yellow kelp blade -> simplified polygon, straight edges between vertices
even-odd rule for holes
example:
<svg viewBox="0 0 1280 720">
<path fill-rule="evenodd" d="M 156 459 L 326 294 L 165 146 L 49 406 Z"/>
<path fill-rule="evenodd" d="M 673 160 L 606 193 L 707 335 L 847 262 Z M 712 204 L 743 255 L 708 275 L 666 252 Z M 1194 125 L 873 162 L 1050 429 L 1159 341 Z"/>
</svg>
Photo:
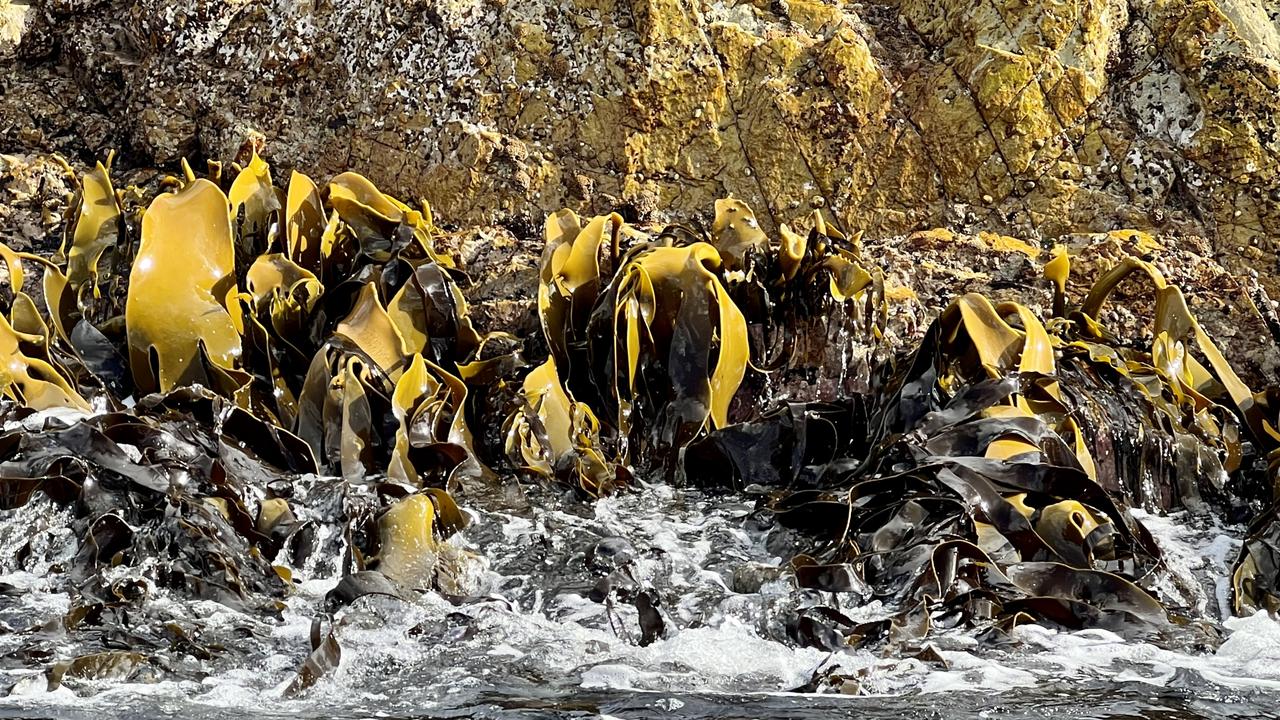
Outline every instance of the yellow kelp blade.
<svg viewBox="0 0 1280 720">
<path fill-rule="evenodd" d="M 91 411 L 91 407 L 52 364 L 43 360 L 25 355 L 21 350 L 20 341 L 31 341 L 39 339 L 20 336 L 0 313 L 0 390 L 6 396 L 32 409 L 41 410 L 63 407 L 74 408 L 87 412 Z"/>
<path fill-rule="evenodd" d="M 1218 380 L 1225 388 L 1232 402 L 1244 417 L 1251 432 L 1258 441 L 1269 443 L 1280 443 L 1280 432 L 1263 415 L 1250 389 L 1240 378 L 1189 310 L 1182 292 L 1176 287 L 1170 286 L 1159 271 L 1149 263 L 1130 257 L 1109 270 L 1098 280 L 1090 291 L 1081 309 L 1086 318 L 1095 318 L 1110 295 L 1121 282 L 1132 274 L 1141 272 L 1147 275 L 1156 290 L 1157 310 L 1153 331 L 1157 336 L 1164 332 L 1170 340 L 1192 339 L 1208 361 Z"/>
<path fill-rule="evenodd" d="M 467 387 L 463 381 L 419 354 L 415 354 L 408 368 L 400 377 L 392 393 L 392 413 L 398 424 L 393 452 L 388 474 L 394 480 L 417 485 L 423 484 L 421 478 L 433 476 L 448 482 L 485 477 L 490 472 L 475 459 L 473 440 L 465 418 Z M 426 450 L 424 454 L 414 454 L 414 450 Z"/>
<path fill-rule="evenodd" d="M 14 251 L 7 245 L 0 241 L 0 258 L 6 266 L 9 276 L 9 285 L 14 293 L 22 291 L 26 276 L 23 261 L 32 261 L 47 267 L 56 267 L 51 261 L 30 253 Z"/>
<path fill-rule="evenodd" d="M 46 259 L 33 254 L 15 251 L 0 242 L 0 257 L 3 261 L 9 274 L 9 284 L 14 297 L 10 313 L 11 324 L 18 333 L 44 336 L 48 340 L 48 328 L 30 296 L 23 291 L 26 275 L 23 263 L 27 259 L 42 265 L 46 271 L 42 288 L 59 338 L 65 339 L 62 303 L 67 300 L 65 279 L 57 265 Z"/>
<path fill-rule="evenodd" d="M 764 253 L 768 247 L 768 238 L 761 229 L 754 213 L 747 204 L 737 199 L 730 198 L 717 200 L 715 204 L 715 217 L 711 230 L 715 247 L 729 270 L 743 269 L 748 255 L 755 253 Z"/>
<path fill-rule="evenodd" d="M 348 339 L 363 351 L 379 368 L 393 379 L 397 379 L 409 353 L 403 338 L 378 297 L 376 284 L 371 281 L 363 286 L 349 315 L 338 324 L 335 333 Z"/>
<path fill-rule="evenodd" d="M 1053 316 L 1061 318 L 1066 316 L 1066 288 L 1070 273 L 1070 261 L 1066 250 L 1061 246 L 1056 246 L 1053 250 L 1052 260 L 1045 264 L 1043 270 L 1044 276 L 1054 284 Z"/>
<path fill-rule="evenodd" d="M 365 475 L 370 465 L 371 457 L 370 445 L 373 437 L 373 416 L 364 385 L 365 368 L 362 362 L 352 356 L 344 364 L 341 372 L 326 404 L 326 424 L 331 428 L 336 427 L 340 434 L 336 442 L 329 442 L 329 448 L 338 448 L 340 469 L 344 478 L 359 478 Z"/>
<path fill-rule="evenodd" d="M 15 295 L 10 312 L 10 321 L 13 328 L 19 334 L 40 338 L 39 344 L 46 353 L 50 338 L 49 328 L 40 314 L 34 301 L 24 292 L 20 292 Z"/>
<path fill-rule="evenodd" d="M 410 446 L 409 430 L 414 413 L 423 401 L 436 394 L 441 384 L 429 373 L 425 359 L 419 354 L 415 354 L 408 368 L 398 380 L 392 395 L 392 412 L 399 425 L 397 430 L 392 458 L 387 471 L 388 476 L 393 480 L 414 484 L 419 484 L 418 474 L 412 465 L 409 454 Z"/>
<path fill-rule="evenodd" d="M 601 283 L 599 261 L 600 247 L 607 233 L 614 247 L 624 221 L 619 215 L 597 216 L 583 226 L 578 216 L 570 210 L 562 210 L 548 217 L 545 227 L 546 244 L 540 263 L 540 278 L 538 298 L 538 311 L 544 334 L 552 353 L 560 364 L 559 370 L 568 374 L 573 371 L 568 347 L 575 338 L 575 333 L 586 325 L 587 315 L 598 296 Z"/>
<path fill-rule="evenodd" d="M 1090 479 L 1096 482 L 1098 478 L 1097 467 L 1081 429 L 1074 418 L 1067 417 L 1065 421 L 1066 429 L 1072 437 L 1076 457 L 1081 466 Z"/>
<path fill-rule="evenodd" d="M 416 267 L 413 273 L 387 305 L 385 310 L 404 341 L 407 353 L 426 353 L 444 363 L 452 358 L 436 357 L 434 352 L 429 353 L 433 332 L 437 335 L 436 340 L 449 339 L 454 358 L 467 357 L 483 343 L 470 318 L 468 305 L 461 291 L 442 267 L 433 262 L 424 262 Z"/>
<path fill-rule="evenodd" d="M 1085 553 L 1085 539 L 1102 524 L 1091 510 L 1076 500 L 1064 500 L 1042 508 L 1034 526 L 1035 531 L 1048 545 L 1066 559 L 1081 559 L 1083 567 L 1088 565 L 1088 557 Z"/>
<path fill-rule="evenodd" d="M 572 415 L 572 402 L 562 387 L 553 359 L 548 360 L 526 376 L 523 383 L 522 390 L 525 399 L 536 411 L 546 433 L 547 440 L 550 445 L 550 460 L 553 465 L 556 459 L 565 453 L 572 451 L 574 447 Z"/>
<path fill-rule="evenodd" d="M 367 251 L 382 252 L 383 246 L 378 244 L 392 241 L 396 228 L 402 224 L 410 228 L 415 242 L 431 260 L 445 267 L 453 267 L 451 258 L 436 253 L 433 244 L 430 210 L 424 203 L 421 211 L 414 209 L 377 189 L 368 179 L 354 172 L 346 172 L 332 179 L 329 185 L 329 203 L 360 240 L 375 241 L 372 246 L 361 245 Z"/>
<path fill-rule="evenodd" d="M 997 437 L 989 443 L 984 453 L 984 457 L 991 459 L 1008 460 L 1020 456 L 1030 454 L 1040 454 L 1041 450 L 1039 446 L 1029 442 L 1015 435 Z"/>
<path fill-rule="evenodd" d="M 729 296 L 722 284 L 713 275 L 712 282 L 718 307 L 720 348 L 715 368 L 710 379 L 711 387 L 711 417 L 714 428 L 721 428 L 728 425 L 728 413 L 730 405 L 745 374 L 750 352 L 745 317 Z"/>
<path fill-rule="evenodd" d="M 550 276 L 548 280 L 571 293 L 584 285 L 599 280 L 599 249 L 607 231 L 611 238 L 622 223 L 622 219 L 617 213 L 606 216 L 598 216 L 592 219 L 568 244 L 555 247 L 549 269 Z M 561 247 L 567 248 L 567 252 L 560 252 Z"/>
<path fill-rule="evenodd" d="M 94 170 L 84 175 L 81 180 L 80 202 L 77 209 L 71 247 L 67 252 L 67 278 L 74 290 L 89 281 L 97 285 L 98 265 L 103 253 L 117 242 L 122 212 L 109 176 L 108 168 L 99 162 Z"/>
<path fill-rule="evenodd" d="M 1139 272 L 1146 274 L 1157 290 L 1164 289 L 1168 284 L 1161 273 L 1151 264 L 1133 257 L 1129 257 L 1108 270 L 1094 283 L 1081 306 L 1080 311 L 1089 318 L 1097 319 L 1103 305 L 1113 291 L 1132 274 Z"/>
<path fill-rule="evenodd" d="M 792 280 L 799 270 L 807 249 L 808 236 L 792 231 L 786 224 L 782 224 L 779 229 L 781 240 L 779 251 L 779 262 L 782 275 L 785 280 Z"/>
<path fill-rule="evenodd" d="M 285 224 L 286 232 L 285 253 L 295 263 L 317 275 L 322 271 L 323 259 L 321 240 L 326 224 L 324 208 L 318 187 L 309 177 L 295 171 L 291 174 L 286 198 L 285 213 Z"/>
<path fill-rule="evenodd" d="M 599 496 L 611 490 L 617 484 L 618 474 L 616 467 L 605 460 L 598 448 L 598 422 L 588 406 L 573 400 L 564 389 L 553 360 L 549 360 L 525 376 L 521 391 L 523 406 L 514 412 L 505 425 L 507 456 L 518 466 L 546 477 L 558 477 L 590 496 Z"/>
<path fill-rule="evenodd" d="M 435 533 L 436 507 L 429 495 L 415 494 L 401 499 L 389 507 L 379 520 L 380 547 L 378 570 L 394 581 L 413 588 L 426 588 L 431 586 L 438 561 L 438 543 Z"/>
<path fill-rule="evenodd" d="M 1003 377 L 1011 369 L 1022 348 L 1022 334 L 1009 326 L 1000 316 L 988 299 L 978 293 L 969 293 L 952 302 L 942 315 L 944 327 L 948 328 L 948 341 L 953 342 L 959 339 L 962 330 L 972 343 L 982 365 L 991 377 Z"/>
<path fill-rule="evenodd" d="M 822 265 L 829 271 L 829 286 L 832 297 L 838 302 L 843 302 L 857 296 L 874 282 L 874 278 L 861 264 L 842 254 L 829 256 Z"/>
<path fill-rule="evenodd" d="M 332 179 L 328 187 L 328 203 L 360 240 L 362 251 L 373 256 L 381 256 L 390 249 L 398 227 L 404 225 L 411 231 L 413 240 L 429 259 L 445 267 L 453 267 L 453 259 L 435 252 L 430 210 L 424 201 L 421 210 L 416 210 L 396 199 L 379 191 L 373 183 L 363 176 L 353 172 L 346 172 Z"/>
<path fill-rule="evenodd" d="M 199 178 L 177 193 L 157 196 L 143 216 L 140 246 L 132 267 L 125 315 L 130 354 L 130 364 L 136 385 L 143 391 L 167 391 L 180 385 L 206 381 L 199 363 L 198 343 L 204 342 L 211 362 L 230 369 L 241 354 L 235 280 L 233 240 L 227 198 L 215 184 Z"/>
<path fill-rule="evenodd" d="M 237 222 L 239 249 L 248 256 L 268 250 L 275 239 L 267 235 L 279 232 L 277 217 L 282 205 L 277 189 L 273 186 L 268 164 L 254 152 L 249 165 L 242 169 L 233 182 L 228 194 L 233 222 Z"/>
<path fill-rule="evenodd" d="M 434 528 L 437 537 L 444 540 L 469 525 L 469 517 L 462 512 L 452 497 L 444 490 L 437 488 L 427 488 L 421 491 L 434 501 L 436 522 Z"/>
<path fill-rule="evenodd" d="M 46 309 L 52 322 L 54 330 L 58 338 L 69 343 L 69 333 L 74 324 L 75 298 L 70 287 L 68 279 L 57 266 L 50 265 L 45 267 L 42 286 Z"/>
<path fill-rule="evenodd" d="M 305 300 L 303 307 L 309 311 L 323 292 L 323 287 L 317 277 L 310 271 L 295 263 L 282 253 L 271 253 L 258 256 L 250 267 L 246 275 L 247 288 L 256 306 L 260 306 L 277 293 L 289 296 L 299 293 Z"/>
<path fill-rule="evenodd" d="M 392 197 L 384 194 L 368 179 L 356 172 L 345 172 L 333 178 L 329 184 L 329 204 L 338 212 L 342 219 L 360 234 L 386 235 L 403 220 L 410 208 Z"/>
<path fill-rule="evenodd" d="M 613 307 L 614 333 L 623 322 L 622 344 L 615 343 L 614 350 L 626 353 L 627 383 L 614 381 L 614 392 L 619 405 L 619 422 L 625 424 L 627 410 L 632 404 L 642 363 L 656 360 L 667 367 L 676 393 L 696 394 L 709 413 L 700 422 L 710 421 L 715 428 L 726 426 L 729 406 L 743 378 L 749 353 L 745 318 L 730 297 L 716 272 L 722 260 L 714 247 L 702 242 L 680 247 L 651 247 L 630 256 L 619 272 L 621 276 Z M 679 366 L 673 365 L 672 351 L 677 347 L 683 348 Z M 624 360 L 618 356 L 612 365 L 620 373 Z M 699 371 L 707 374 L 698 379 Z"/>
<path fill-rule="evenodd" d="M 1047 375 L 1054 375 L 1056 371 L 1055 353 L 1052 341 L 1040 320 L 1027 308 L 1019 304 L 1014 304 L 1014 308 L 1023 326 L 1024 336 L 1019 361 L 1019 372 L 1032 372 Z M 1056 394 L 1056 387 L 1050 391 Z"/>
</svg>

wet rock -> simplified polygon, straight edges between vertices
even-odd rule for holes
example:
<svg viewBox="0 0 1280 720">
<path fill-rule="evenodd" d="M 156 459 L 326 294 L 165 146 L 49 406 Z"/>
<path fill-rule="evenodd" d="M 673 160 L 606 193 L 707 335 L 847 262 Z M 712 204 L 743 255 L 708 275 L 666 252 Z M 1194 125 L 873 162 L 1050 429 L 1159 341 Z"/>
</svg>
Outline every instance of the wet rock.
<svg viewBox="0 0 1280 720">
<path fill-rule="evenodd" d="M 55 249 L 59 230 L 72 189 L 72 185 L 62 166 L 49 156 L 14 154 L 0 154 L 0 240 L 17 250 L 36 248 L 42 250 Z"/>
<path fill-rule="evenodd" d="M 31 5 L 13 3 L 8 0 L 4 0 L 0 5 L 0 60 L 10 60 L 15 56 L 27 30 L 30 16 L 34 14 Z"/>
<path fill-rule="evenodd" d="M 627 539 L 619 537 L 606 537 L 587 550 L 584 560 L 588 569 L 597 574 L 604 575 L 612 572 L 632 562 L 635 552 L 634 548 Z"/>
<path fill-rule="evenodd" d="M 785 575 L 785 570 L 782 566 L 770 565 L 762 563 L 748 563 L 734 567 L 731 582 L 732 591 L 739 593 L 758 593 L 762 586 L 777 580 Z"/>
</svg>

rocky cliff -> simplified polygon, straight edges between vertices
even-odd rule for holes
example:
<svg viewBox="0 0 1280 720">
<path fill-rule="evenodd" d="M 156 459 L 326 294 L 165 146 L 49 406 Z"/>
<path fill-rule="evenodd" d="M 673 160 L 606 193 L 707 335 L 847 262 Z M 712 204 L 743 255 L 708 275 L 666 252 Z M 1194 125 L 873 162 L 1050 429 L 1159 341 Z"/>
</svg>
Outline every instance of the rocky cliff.
<svg viewBox="0 0 1280 720">
<path fill-rule="evenodd" d="M 297 166 L 320 176 L 355 168 L 395 195 L 427 198 L 441 222 L 468 228 L 459 241 L 474 259 L 510 273 L 531 272 L 542 217 L 564 206 L 586 214 L 618 209 L 637 222 L 709 217 L 714 199 L 731 194 L 749 203 L 768 232 L 821 206 L 887 252 L 918 245 L 910 233 L 932 228 L 1015 237 L 1035 248 L 1061 241 L 1090 244 L 1112 230 L 1146 231 L 1161 248 L 1214 260 L 1218 285 L 1200 289 L 1240 300 L 1254 270 L 1273 295 L 1280 283 L 1274 252 L 1280 229 L 1280 10 L 1270 0 L 824 0 L 680 2 L 676 0 L 46 0 L 29 5 L 0 0 L 0 148 L 5 154 L 3 235 L 33 237 L 58 223 L 56 167 L 35 157 L 55 151 L 83 163 L 120 147 L 119 166 L 174 168 L 179 157 L 243 158 L 249 145 L 262 148 L 278 168 Z M 952 258 L 961 271 L 984 251 L 980 249 Z"/>
</svg>

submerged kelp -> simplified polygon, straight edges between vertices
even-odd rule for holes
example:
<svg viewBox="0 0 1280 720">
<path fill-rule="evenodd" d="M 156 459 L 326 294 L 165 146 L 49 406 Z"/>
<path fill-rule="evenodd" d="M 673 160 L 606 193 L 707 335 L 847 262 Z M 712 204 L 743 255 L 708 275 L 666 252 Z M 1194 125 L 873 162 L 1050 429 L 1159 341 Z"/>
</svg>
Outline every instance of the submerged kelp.
<svg viewBox="0 0 1280 720">
<path fill-rule="evenodd" d="M 771 242 L 745 203 L 721 200 L 708 230 L 691 223 L 652 232 L 612 215 L 583 219 L 567 209 L 549 217 L 536 297 L 541 339 L 476 331 L 460 288 L 469 281 L 458 261 L 442 250 L 431 211 L 385 195 L 359 174 L 343 173 L 321 187 L 297 171 L 280 187 L 256 154 L 244 168 L 213 165 L 202 179 L 189 168 L 149 202 L 112 186 L 108 162 L 83 175 L 61 248 L 51 259 L 0 249 L 10 280 L 4 316 L 6 423 L 0 442 L 4 508 L 23 508 L 40 494 L 69 509 L 82 545 L 64 570 L 75 599 L 66 632 L 129 626 L 156 587 L 272 618 L 297 581 L 340 576 L 327 605 L 334 612 L 365 594 L 409 599 L 427 589 L 466 603 L 477 560 L 447 540 L 469 523 L 459 504 L 524 480 L 570 489 L 581 501 L 624 489 L 638 477 L 740 492 L 759 501 L 750 521 L 790 556 L 788 571 L 806 602 L 785 629 L 792 642 L 829 649 L 923 638 L 935 627 L 969 626 L 994 639 L 1021 622 L 1158 631 L 1187 620 L 1175 597 L 1160 597 L 1161 553 L 1129 508 L 1182 505 L 1201 512 L 1254 512 L 1273 495 L 1267 454 L 1280 445 L 1269 396 L 1247 389 L 1156 267 L 1134 257 L 1117 264 L 1072 304 L 1069 255 L 1060 250 L 1044 266 L 1052 313 L 967 293 L 948 305 L 909 352 L 892 355 L 882 341 L 895 308 L 881 270 L 818 211 Z M 673 631 L 659 594 L 633 577 L 629 548 L 603 541 L 585 554 L 596 602 L 634 607 L 643 645 Z M 1262 515 L 1235 573 L 1237 610 L 1276 605 L 1273 515 Z M 1132 276 L 1148 280 L 1157 298 L 1148 347 L 1121 342 L 1101 324 L 1108 296 Z M 336 633 L 317 618 L 309 656 L 288 692 L 303 692 L 342 657 Z M 169 637 L 150 626 L 131 634 L 128 673 L 167 670 Z M 838 608 L 873 598 L 896 610 L 884 619 L 859 624 Z M 36 640 L 14 663 L 42 665 L 52 657 Z M 206 657 L 228 652 L 225 645 L 184 637 Z"/>
</svg>

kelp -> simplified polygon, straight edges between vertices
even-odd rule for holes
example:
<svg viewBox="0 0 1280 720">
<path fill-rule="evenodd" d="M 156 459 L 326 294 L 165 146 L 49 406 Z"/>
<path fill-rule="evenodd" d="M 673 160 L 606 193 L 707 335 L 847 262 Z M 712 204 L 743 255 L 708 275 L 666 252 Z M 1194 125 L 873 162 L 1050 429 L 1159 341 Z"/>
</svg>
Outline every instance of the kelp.
<svg viewBox="0 0 1280 720">
<path fill-rule="evenodd" d="M 538 297 L 539 317 L 552 359 L 529 375 L 523 393 L 526 406 L 543 408 L 508 420 L 508 455 L 545 476 L 554 460 L 575 447 L 578 485 L 591 492 L 607 474 L 611 458 L 622 468 L 680 474 L 684 468 L 678 459 L 693 442 L 731 423 L 738 391 L 746 385 L 757 391 L 767 373 L 802 365 L 813 356 L 799 357 L 793 339 L 820 325 L 836 324 L 873 337 L 884 324 L 886 308 L 881 274 L 865 269 L 855 245 L 816 214 L 810 239 L 789 242 L 774 256 L 749 207 L 732 198 L 717 204 L 716 219 L 709 234 L 684 226 L 673 226 L 653 239 L 624 224 L 616 214 L 584 220 L 566 209 L 548 218 Z M 787 346 L 775 354 L 765 347 L 780 337 Z M 604 447 L 604 456 L 590 448 Z"/>
<path fill-rule="evenodd" d="M 607 389 L 611 401 L 607 415 L 621 436 L 642 441 L 636 451 L 651 450 L 656 453 L 682 446 L 704 429 L 727 425 L 729 406 L 746 370 L 748 354 L 746 321 L 715 272 L 721 262 L 715 248 L 703 242 L 683 247 L 641 247 L 630 252 L 594 310 L 587 328 L 592 337 L 615 338 L 610 347 L 590 346 L 595 389 Z"/>
<path fill-rule="evenodd" d="M 188 167 L 143 209 L 113 187 L 108 161 L 80 178 L 62 249 L 50 260 L 0 246 L 9 278 L 8 308 L 0 318 L 0 352 L 7 357 L 0 381 L 11 429 L 0 435 L 0 502 L 16 509 L 41 494 L 73 510 L 81 546 L 69 569 L 75 603 L 110 606 L 122 603 L 109 577 L 127 565 L 159 588 L 266 616 L 277 615 L 300 570 L 328 567 L 342 575 L 376 571 L 409 589 L 456 588 L 453 565 L 466 559 L 439 546 L 467 523 L 451 494 L 490 473 L 476 454 L 468 424 L 469 391 L 461 370 L 485 363 L 511 377 L 524 363 L 502 337 L 490 342 L 471 326 L 451 258 L 436 252 L 429 209 L 413 209 L 385 196 L 354 172 L 340 176 L 323 189 L 294 172 L 287 191 L 273 185 L 269 165 L 255 154 L 246 168 L 215 166 L 201 179 Z M 291 692 L 304 690 L 338 656 L 332 635 L 318 645 Z M 27 267 L 43 267 L 43 309 L 27 294 Z M 405 522 L 406 508 L 431 509 L 425 521 Z"/>
<path fill-rule="evenodd" d="M 552 359 L 527 375 L 521 393 L 525 408 L 507 420 L 508 455 L 543 476 L 570 465 L 586 492 L 594 493 L 610 458 L 701 484 L 769 489 L 765 504 L 782 524 L 818 543 L 791 562 L 797 584 L 808 589 L 878 598 L 903 607 L 896 636 L 924 633 L 941 611 L 949 623 L 999 627 L 1036 619 L 1071 626 L 1167 625 L 1165 609 L 1139 584 L 1159 571 L 1159 549 L 1127 509 L 1133 502 L 1153 508 L 1223 497 L 1226 478 L 1241 467 L 1241 416 L 1251 432 L 1267 431 L 1238 389 L 1241 384 L 1192 317 L 1180 295 L 1147 265 L 1132 260 L 1100 279 L 1079 308 L 1068 307 L 1069 260 L 1059 252 L 1046 268 L 1057 313 L 1045 321 L 1027 307 L 968 293 L 945 308 L 913 353 L 865 367 L 864 391 L 839 394 L 828 403 L 792 402 L 765 414 L 733 407 L 738 388 L 813 360 L 794 343 L 805 325 L 842 317 L 850 336 L 876 342 L 889 314 L 882 275 L 863 260 L 857 245 L 816 214 L 806 236 L 785 228 L 775 250 L 741 201 L 720 202 L 709 236 L 682 225 L 626 248 L 620 240 L 630 234 L 615 215 L 584 221 L 566 210 L 548 220 L 538 307 Z M 1159 294 L 1153 346 L 1145 352 L 1120 345 L 1095 318 L 1114 284 L 1134 270 L 1146 270 Z M 1146 462 L 1116 453 L 1116 438 L 1145 436 L 1156 450 Z M 1186 350 L 1191 343 L 1209 359 L 1207 368 Z M 1175 462 L 1158 464 L 1162 450 L 1172 452 Z"/>
<path fill-rule="evenodd" d="M 342 577 L 325 602 L 332 613 L 369 595 L 410 601 L 422 591 L 457 595 L 463 553 L 447 540 L 469 522 L 457 501 L 484 495 L 501 475 L 559 485 L 586 499 L 624 490 L 638 476 L 748 493 L 790 553 L 784 568 L 805 603 L 785 625 L 790 641 L 831 650 L 877 643 L 912 644 L 936 629 L 967 626 L 994 640 L 1022 622 L 1160 632 L 1184 621 L 1180 609 L 1154 594 L 1163 559 L 1130 507 L 1250 512 L 1273 498 L 1280 447 L 1276 392 L 1255 394 L 1240 380 L 1175 288 L 1150 264 L 1130 257 L 1106 272 L 1072 305 L 1070 255 L 1058 248 L 1044 267 L 1052 313 L 970 292 L 953 299 L 912 347 L 890 356 L 883 341 L 892 311 L 882 270 L 819 211 L 769 238 L 746 203 L 730 198 L 717 203 L 710 227 L 676 223 L 653 235 L 613 214 L 584 219 L 568 209 L 548 217 L 536 299 L 541 339 L 481 332 L 471 323 L 459 263 L 435 245 L 440 232 L 426 204 L 410 207 L 351 171 L 320 185 L 296 171 L 278 188 L 266 160 L 254 154 L 245 168 L 213 166 L 203 179 L 187 168 L 144 208 L 114 187 L 108 162 L 83 175 L 60 252 L 50 260 L 0 247 L 11 280 L 0 325 L 6 428 L 0 435 L 0 504 L 15 509 L 42 495 L 70 510 L 81 545 L 67 573 L 76 590 L 68 627 L 134 612 L 143 598 L 112 569 L 132 568 L 156 587 L 271 617 L 304 573 L 326 571 Z M 636 580 L 628 548 L 602 543 L 587 554 L 594 601 L 634 607 L 644 645 L 674 632 L 659 592 Z M 1233 575 L 1236 611 L 1280 608 L 1277 511 L 1258 514 Z M 1157 300 L 1149 344 L 1123 343 L 1104 326 L 1104 307 L 1114 289 L 1129 278 L 1148 279 Z M 339 621 L 314 637 L 288 695 L 304 692 L 340 660 Z M 895 612 L 880 621 L 856 623 L 839 610 L 841 596 L 882 601 Z M 103 667 L 146 668 L 163 643 L 141 635 L 139 658 L 104 658 Z M 24 262 L 42 267 L 43 308 L 25 288 Z M 204 657 L 220 651 L 187 636 L 172 641 Z M 45 646 L 33 642 L 22 662 L 49 663 Z"/>
<path fill-rule="evenodd" d="M 1239 496 L 1224 489 L 1231 476 L 1241 490 L 1251 481 L 1240 475 L 1245 430 L 1261 448 L 1274 447 L 1274 426 L 1188 310 L 1182 295 L 1145 262 L 1130 258 L 1099 279 L 1079 308 L 1069 308 L 1064 297 L 1070 263 L 1060 252 L 1045 270 L 1054 287 L 1056 316 L 1043 323 L 1026 307 L 969 294 L 952 301 L 913 351 L 872 370 L 869 390 L 834 405 L 795 405 L 757 420 L 715 431 L 691 446 L 685 458 L 689 477 L 706 484 L 762 483 L 770 489 L 764 502 L 779 523 L 817 543 L 792 563 L 800 587 L 883 600 L 903 609 L 880 630 L 809 616 L 799 636 L 821 647 L 889 638 L 899 642 L 921 637 L 934 627 L 962 624 L 1004 631 L 1018 622 L 1039 621 L 1071 627 L 1166 627 L 1169 613 L 1143 585 L 1160 569 L 1159 549 L 1127 509 L 1132 502 L 1162 508 L 1178 503 L 1203 512 L 1205 501 Z M 1158 296 L 1151 349 L 1123 347 L 1097 320 L 1104 301 L 1118 283 L 1135 272 L 1150 278 Z M 1245 559 L 1236 573 L 1237 593 L 1271 594 L 1274 563 L 1265 536 L 1246 544 Z M 1155 444 L 1154 457 L 1133 457 L 1119 444 L 1137 436 Z M 1200 350 L 1204 365 L 1189 351 Z"/>
<path fill-rule="evenodd" d="M 863 260 L 856 244 L 816 215 L 807 237 L 783 227 L 781 242 L 771 247 L 745 204 L 720 203 L 709 237 L 680 225 L 654 240 L 618 250 L 618 218 L 598 218 L 586 223 L 565 212 L 549 220 L 539 305 L 554 360 L 529 376 L 524 395 L 542 400 L 536 420 L 510 422 L 513 450 L 546 473 L 546 447 L 561 455 L 600 417 L 605 444 L 622 460 L 704 485 L 769 488 L 765 504 L 782 524 L 818 543 L 791 562 L 801 588 L 879 598 L 905 608 L 895 620 L 895 637 L 919 636 L 944 615 L 946 623 L 1002 629 L 1033 620 L 1070 626 L 1167 626 L 1167 612 L 1143 585 L 1160 571 L 1159 549 L 1127 508 L 1185 506 L 1197 511 L 1256 493 L 1257 480 L 1241 472 L 1248 437 L 1261 449 L 1276 447 L 1275 426 L 1189 311 L 1184 298 L 1149 264 L 1130 258 L 1099 278 L 1078 308 L 1068 305 L 1069 258 L 1059 249 L 1046 267 L 1055 313 L 1044 320 L 1025 306 L 968 294 L 953 300 L 911 353 L 865 366 L 863 391 L 839 393 L 828 403 L 794 402 L 764 413 L 731 409 L 738 388 L 813 362 L 813 353 L 797 352 L 796 339 L 815 318 L 847 317 L 849 336 L 876 342 L 889 314 L 882 275 Z M 1123 345 L 1098 321 L 1106 298 L 1119 282 L 1134 274 L 1150 278 L 1157 300 L 1149 349 Z M 1259 542 L 1240 576 L 1274 577 L 1267 542 Z M 603 249 L 610 246 L 613 275 L 605 282 Z M 850 624 L 844 635 L 852 641 L 863 631 Z"/>
<path fill-rule="evenodd" d="M 128 329 L 130 366 L 137 386 L 142 392 L 163 391 L 194 383 L 211 384 L 209 363 L 226 369 L 234 366 L 242 351 L 240 336 L 242 325 L 234 267 L 235 255 L 228 201 L 222 190 L 208 180 L 198 179 L 177 193 L 158 197 L 143 216 L 140 244 L 130 277 L 124 321 Z"/>
</svg>

